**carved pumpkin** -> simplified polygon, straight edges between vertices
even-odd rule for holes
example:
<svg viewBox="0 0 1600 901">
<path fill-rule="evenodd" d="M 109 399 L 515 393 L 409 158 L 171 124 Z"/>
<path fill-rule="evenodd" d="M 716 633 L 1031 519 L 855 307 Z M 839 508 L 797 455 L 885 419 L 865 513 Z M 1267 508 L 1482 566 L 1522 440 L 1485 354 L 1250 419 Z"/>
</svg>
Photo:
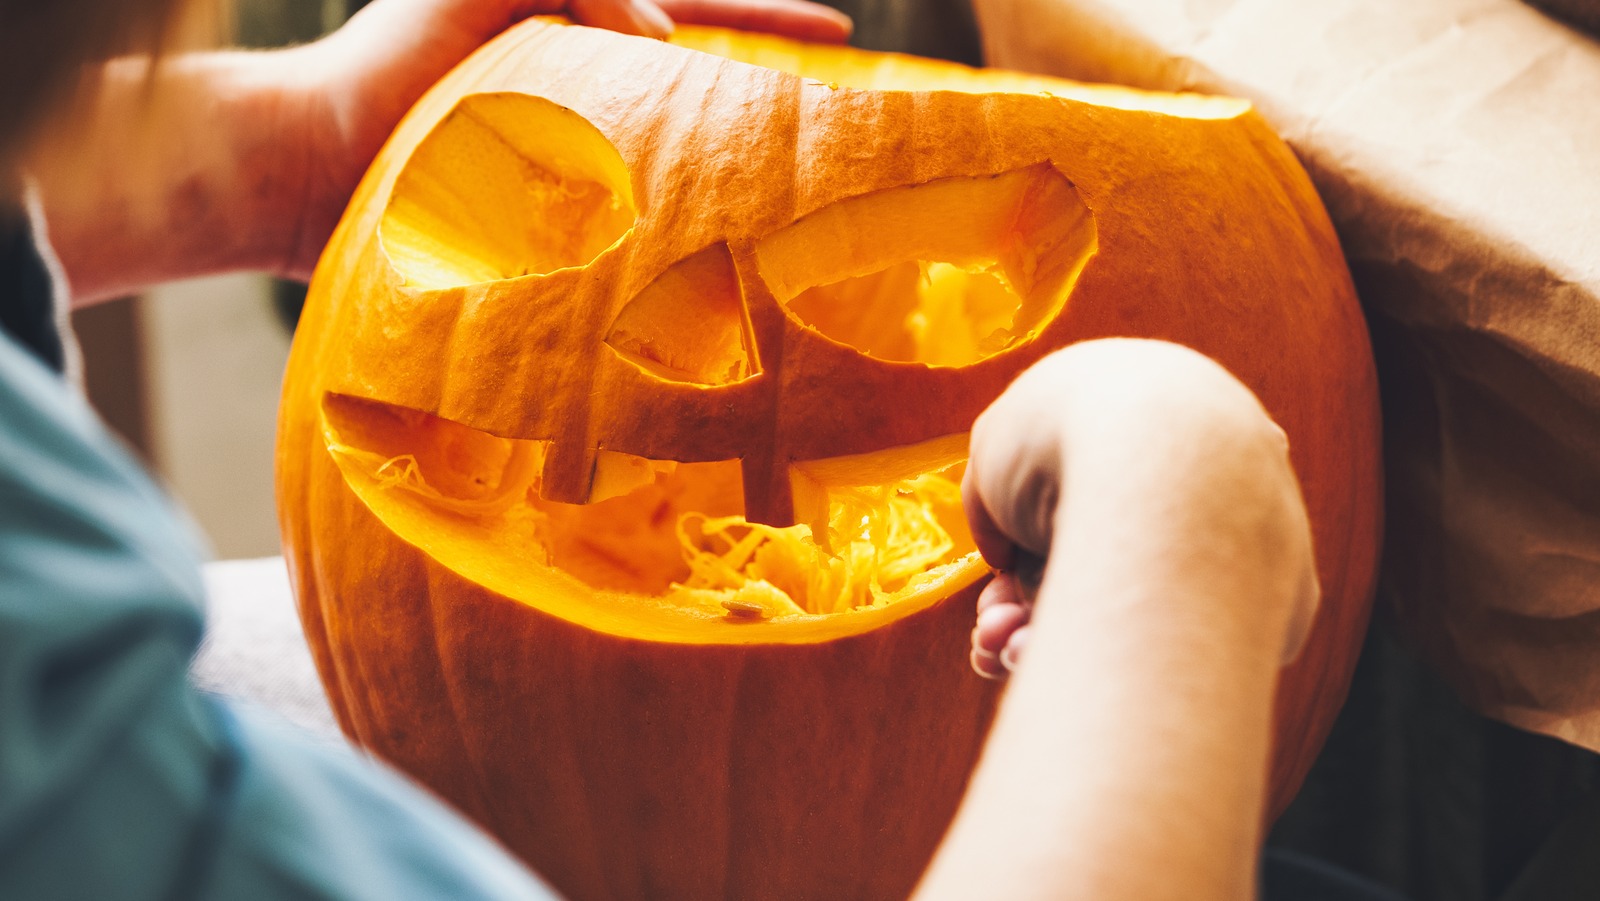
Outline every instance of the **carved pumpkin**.
<svg viewBox="0 0 1600 901">
<path fill-rule="evenodd" d="M 336 713 L 351 738 L 410 772 L 486 826 L 574 898 L 897 898 L 910 891 L 953 813 L 990 721 L 998 690 L 967 671 L 965 647 L 982 578 L 954 491 L 971 422 L 1011 379 L 1048 351 L 1091 336 L 1140 335 L 1182 341 L 1218 359 L 1255 389 L 1289 435 L 1313 521 L 1325 602 L 1306 652 L 1282 679 L 1271 807 L 1279 810 L 1299 784 L 1340 703 L 1368 611 L 1379 518 L 1375 385 L 1363 323 L 1328 219 L 1292 155 L 1242 101 L 1154 95 L 688 27 L 669 45 L 541 20 L 513 29 L 457 69 L 415 107 L 370 169 L 319 265 L 287 373 L 278 454 L 283 535 L 307 633 Z"/>
</svg>

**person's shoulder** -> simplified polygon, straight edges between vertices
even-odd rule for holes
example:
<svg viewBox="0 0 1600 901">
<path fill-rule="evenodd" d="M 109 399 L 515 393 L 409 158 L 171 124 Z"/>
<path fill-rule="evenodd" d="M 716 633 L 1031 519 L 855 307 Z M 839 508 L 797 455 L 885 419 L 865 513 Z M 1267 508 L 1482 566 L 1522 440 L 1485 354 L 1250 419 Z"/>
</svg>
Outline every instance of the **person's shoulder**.
<svg viewBox="0 0 1600 901">
<path fill-rule="evenodd" d="M 38 599 L 27 608 L 32 614 L 93 619 L 93 610 L 166 609 L 180 622 L 191 624 L 197 642 L 203 586 L 198 566 L 203 543 L 190 523 L 95 414 L 81 392 L 7 336 L 0 333 L 0 534 L 0 578 L 7 587 L 4 597 Z"/>
<path fill-rule="evenodd" d="M 386 766 L 359 755 L 350 746 L 316 736 L 258 710 L 211 699 L 227 722 L 240 761 L 228 815 L 202 896 L 221 899 L 308 898 L 476 901 L 480 899 L 525 899 L 545 901 L 559 897 L 478 828 Z"/>
</svg>

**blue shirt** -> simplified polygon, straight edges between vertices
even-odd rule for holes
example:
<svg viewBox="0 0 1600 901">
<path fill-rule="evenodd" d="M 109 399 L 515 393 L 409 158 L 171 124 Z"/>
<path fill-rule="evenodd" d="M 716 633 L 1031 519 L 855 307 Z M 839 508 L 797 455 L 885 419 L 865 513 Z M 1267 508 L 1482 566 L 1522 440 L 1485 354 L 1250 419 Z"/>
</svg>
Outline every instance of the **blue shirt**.
<svg viewBox="0 0 1600 901">
<path fill-rule="evenodd" d="M 549 898 L 554 896 L 495 845 L 449 810 L 381 767 L 199 693 L 188 684 L 187 667 L 202 634 L 198 544 L 170 503 L 100 424 L 81 397 L 9 337 L 0 333 L 0 899 L 316 899 Z"/>
</svg>

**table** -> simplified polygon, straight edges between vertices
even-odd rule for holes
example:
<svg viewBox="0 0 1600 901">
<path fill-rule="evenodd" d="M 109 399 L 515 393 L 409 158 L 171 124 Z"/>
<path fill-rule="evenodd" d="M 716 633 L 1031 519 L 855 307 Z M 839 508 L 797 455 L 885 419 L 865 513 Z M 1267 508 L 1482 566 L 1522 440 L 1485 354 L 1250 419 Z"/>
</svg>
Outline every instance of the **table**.
<svg viewBox="0 0 1600 901">
<path fill-rule="evenodd" d="M 202 568 L 207 592 L 207 633 L 192 665 L 191 678 L 197 687 L 255 706 L 264 707 L 309 732 L 332 741 L 344 741 L 325 696 L 300 626 L 283 557 L 210 562 Z"/>
</svg>

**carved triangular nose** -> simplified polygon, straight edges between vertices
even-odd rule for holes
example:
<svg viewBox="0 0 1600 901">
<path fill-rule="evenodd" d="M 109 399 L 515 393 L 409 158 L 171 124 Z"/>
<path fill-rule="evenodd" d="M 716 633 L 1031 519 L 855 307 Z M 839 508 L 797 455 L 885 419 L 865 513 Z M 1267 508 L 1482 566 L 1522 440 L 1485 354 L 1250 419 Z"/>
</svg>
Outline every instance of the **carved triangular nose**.
<svg viewBox="0 0 1600 901">
<path fill-rule="evenodd" d="M 747 518 L 782 527 L 794 522 L 785 465 L 773 457 L 774 414 L 784 330 L 784 312 L 762 285 L 752 256 L 735 252 L 719 241 L 675 263 L 624 304 L 605 332 L 604 343 L 622 359 L 652 379 L 707 389 L 730 389 L 723 401 L 708 405 L 704 396 L 691 399 L 681 390 L 618 396 L 617 401 L 638 407 L 625 415 L 637 423 L 653 422 L 660 433 L 683 430 L 685 423 L 717 418 L 715 430 L 737 439 L 719 450 L 741 459 Z M 625 441 L 610 454 L 592 438 L 605 411 L 573 409 L 552 443 L 539 493 L 544 499 L 567 503 L 585 503 L 609 497 L 650 479 L 650 468 L 636 453 L 642 449 Z M 670 462 L 695 462 L 720 457 L 715 453 L 672 457 Z"/>
</svg>

